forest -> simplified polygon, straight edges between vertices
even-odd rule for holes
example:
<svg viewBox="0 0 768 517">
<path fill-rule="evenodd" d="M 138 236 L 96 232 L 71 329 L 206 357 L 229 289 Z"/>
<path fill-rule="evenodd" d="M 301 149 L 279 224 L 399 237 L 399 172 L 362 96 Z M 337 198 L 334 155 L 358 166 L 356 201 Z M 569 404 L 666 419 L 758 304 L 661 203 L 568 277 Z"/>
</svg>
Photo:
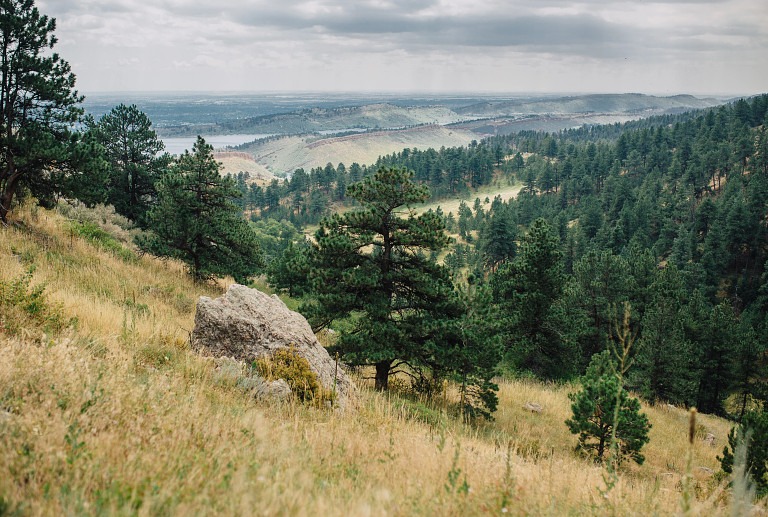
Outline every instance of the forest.
<svg viewBox="0 0 768 517">
<path fill-rule="evenodd" d="M 413 182 L 427 186 L 437 198 L 499 180 L 522 182 L 521 196 L 507 202 L 485 199 L 461 205 L 457 214 L 437 214 L 447 229 L 458 236 L 444 262 L 458 278 L 472 278 L 475 283 L 492 286 L 502 314 L 510 323 L 506 341 L 518 344 L 525 335 L 539 343 L 515 347 L 506 356 L 510 366 L 548 378 L 565 378 L 583 373 L 591 356 L 607 347 L 620 307 L 630 303 L 639 359 L 630 385 L 649 398 L 696 406 L 703 411 L 725 414 L 724 400 L 736 390 L 740 394 L 739 415 L 753 398 L 764 400 L 766 313 L 766 183 L 768 143 L 764 126 L 768 97 L 762 96 L 698 113 L 653 118 L 621 125 L 585 128 L 554 134 L 526 133 L 495 138 L 464 148 L 404 152 L 384 157 L 370 167 L 334 165 L 296 172 L 288 182 L 267 186 L 273 202 L 256 206 L 257 213 L 298 223 L 314 223 L 326 213 L 329 202 L 344 202 L 348 186 L 381 167 L 403 167 L 413 171 Z M 544 237 L 529 243 L 534 222 L 553 243 L 558 260 L 547 269 L 532 270 L 530 246 L 546 246 Z M 526 275 L 552 279 L 546 293 L 519 292 Z M 533 310 L 532 298 L 540 302 L 539 314 L 521 317 L 519 310 Z M 509 305 L 513 292 L 522 299 Z"/>
</svg>

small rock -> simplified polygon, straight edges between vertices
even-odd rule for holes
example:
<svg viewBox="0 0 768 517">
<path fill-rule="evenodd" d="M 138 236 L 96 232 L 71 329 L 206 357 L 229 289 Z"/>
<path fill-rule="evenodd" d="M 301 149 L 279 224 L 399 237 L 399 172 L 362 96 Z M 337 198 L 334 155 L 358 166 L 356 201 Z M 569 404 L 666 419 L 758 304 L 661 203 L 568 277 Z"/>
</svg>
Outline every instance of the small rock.
<svg viewBox="0 0 768 517">
<path fill-rule="evenodd" d="M 701 466 L 697 469 L 707 474 L 714 474 L 714 470 L 710 468 L 702 466 Z"/>
<path fill-rule="evenodd" d="M 284 379 L 279 379 L 271 382 L 265 382 L 257 388 L 256 387 L 255 393 L 257 397 L 274 399 L 279 400 L 286 400 L 290 397 L 292 392 L 290 387 Z"/>
<path fill-rule="evenodd" d="M 533 412 L 537 413 L 541 413 L 543 409 L 543 408 L 540 404 L 533 402 L 527 401 L 522 407 L 527 410 Z"/>
<path fill-rule="evenodd" d="M 708 432 L 703 440 L 703 441 L 711 447 L 715 447 L 715 442 L 716 438 L 714 434 Z"/>
</svg>

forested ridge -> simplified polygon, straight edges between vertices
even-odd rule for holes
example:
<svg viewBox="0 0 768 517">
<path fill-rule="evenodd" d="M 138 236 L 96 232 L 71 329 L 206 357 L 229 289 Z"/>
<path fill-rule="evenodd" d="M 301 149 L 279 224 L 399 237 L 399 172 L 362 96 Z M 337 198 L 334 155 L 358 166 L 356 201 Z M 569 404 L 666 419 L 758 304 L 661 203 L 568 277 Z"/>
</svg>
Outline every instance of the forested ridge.
<svg viewBox="0 0 768 517">
<path fill-rule="evenodd" d="M 426 185 L 438 196 L 504 180 L 523 183 L 521 195 L 507 202 L 485 199 L 461 205 L 457 214 L 438 213 L 449 230 L 459 235 L 444 262 L 458 278 L 467 276 L 493 290 L 494 319 L 502 319 L 505 365 L 552 380 L 582 374 L 592 356 L 609 346 L 624 303 L 629 303 L 635 340 L 635 366 L 627 384 L 649 399 L 697 406 L 701 411 L 739 414 L 755 400 L 765 398 L 766 354 L 766 297 L 768 293 L 766 207 L 768 199 L 768 139 L 765 125 L 768 95 L 698 112 L 652 118 L 620 125 L 589 127 L 552 134 L 528 132 L 488 139 L 465 148 L 410 150 L 381 158 L 373 167 L 326 167 L 296 174 L 280 188 L 285 189 L 281 207 L 295 207 L 295 214 L 314 209 L 295 193 L 307 193 L 311 201 L 325 193 L 336 193 L 335 201 L 344 199 L 345 185 L 380 167 L 402 166 L 413 171 L 413 181 Z M 548 246 L 557 257 L 545 268 L 535 249 Z M 726 399 L 736 392 L 740 402 L 726 406 Z M 550 286 L 536 285 L 551 275 Z M 325 212 L 316 202 L 318 217 Z"/>
</svg>

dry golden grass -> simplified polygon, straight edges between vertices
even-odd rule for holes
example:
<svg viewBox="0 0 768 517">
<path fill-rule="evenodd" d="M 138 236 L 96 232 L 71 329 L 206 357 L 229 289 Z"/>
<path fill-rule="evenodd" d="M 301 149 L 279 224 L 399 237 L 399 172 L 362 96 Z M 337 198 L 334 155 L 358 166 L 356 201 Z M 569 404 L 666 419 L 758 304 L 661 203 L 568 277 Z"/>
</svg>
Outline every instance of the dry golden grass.
<svg viewBox="0 0 768 517">
<path fill-rule="evenodd" d="M 188 351 L 186 339 L 193 320 L 194 302 L 199 294 L 216 295 L 225 286 L 199 287 L 190 282 L 179 265 L 145 257 L 127 262 L 67 234 L 60 216 L 44 211 L 22 213 L 23 228 L 0 229 L 0 280 L 15 279 L 31 262 L 37 266 L 33 282 L 45 282 L 50 299 L 62 304 L 61 312 L 78 318 L 77 328 L 52 337 L 33 332 L 12 336 L 0 333 L 0 508 L 32 515 L 472 515 L 504 513 L 514 515 L 667 515 L 679 513 L 687 431 L 685 410 L 662 407 L 645 407 L 653 426 L 644 466 L 623 465 L 617 486 L 603 498 L 604 470 L 573 452 L 575 440 L 563 423 L 570 413 L 567 393 L 576 387 L 547 385 L 525 380 L 502 382 L 496 422 L 468 428 L 438 406 L 362 389 L 356 409 L 341 413 L 291 403 L 259 402 L 214 369 L 212 361 Z M 718 437 L 715 449 L 697 441 L 693 452 L 697 485 L 696 514 L 726 514 L 727 496 L 714 477 L 697 467 L 717 469 L 716 454 L 721 450 L 729 423 L 704 416 L 700 421 Z M 540 415 L 521 408 L 529 400 L 545 407 Z"/>
</svg>

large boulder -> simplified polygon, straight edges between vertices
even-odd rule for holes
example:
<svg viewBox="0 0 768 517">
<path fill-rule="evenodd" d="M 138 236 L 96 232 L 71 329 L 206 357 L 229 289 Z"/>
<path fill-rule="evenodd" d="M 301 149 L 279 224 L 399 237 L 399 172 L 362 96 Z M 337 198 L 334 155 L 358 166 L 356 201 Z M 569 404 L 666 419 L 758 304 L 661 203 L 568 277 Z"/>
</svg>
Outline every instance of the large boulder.
<svg viewBox="0 0 768 517">
<path fill-rule="evenodd" d="M 318 341 L 306 319 L 298 313 L 290 310 L 277 296 L 270 296 L 260 291 L 233 283 L 222 297 L 215 299 L 200 296 L 195 317 L 195 325 L 191 338 L 191 346 L 197 352 L 215 357 L 230 357 L 249 364 L 259 357 L 268 356 L 281 349 L 291 349 L 307 360 L 322 386 L 330 392 L 335 389 L 337 406 L 344 407 L 354 388 L 352 382 L 340 364 L 335 361 Z"/>
</svg>

